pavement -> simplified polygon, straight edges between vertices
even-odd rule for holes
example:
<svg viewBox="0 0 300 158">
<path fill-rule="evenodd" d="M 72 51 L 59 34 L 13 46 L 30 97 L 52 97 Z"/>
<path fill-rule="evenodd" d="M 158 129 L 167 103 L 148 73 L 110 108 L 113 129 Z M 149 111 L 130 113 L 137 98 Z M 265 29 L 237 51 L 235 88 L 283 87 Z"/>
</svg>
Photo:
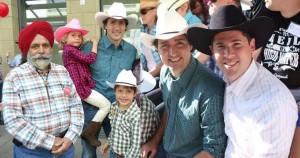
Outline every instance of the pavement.
<svg viewBox="0 0 300 158">
<path fill-rule="evenodd" d="M 0 152 L 1 158 L 11 158 L 13 157 L 12 153 L 13 145 L 12 141 L 13 137 L 7 132 L 4 126 L 5 125 L 0 125 Z M 81 144 L 81 140 L 79 139 L 78 139 L 75 144 L 75 157 L 73 158 L 80 158 L 81 156 L 82 148 Z M 103 130 L 102 129 L 99 136 L 99 140 L 103 143 L 104 142 L 106 138 L 103 132 Z M 97 158 L 107 158 L 110 156 L 106 155 L 102 155 L 97 149 Z"/>
</svg>

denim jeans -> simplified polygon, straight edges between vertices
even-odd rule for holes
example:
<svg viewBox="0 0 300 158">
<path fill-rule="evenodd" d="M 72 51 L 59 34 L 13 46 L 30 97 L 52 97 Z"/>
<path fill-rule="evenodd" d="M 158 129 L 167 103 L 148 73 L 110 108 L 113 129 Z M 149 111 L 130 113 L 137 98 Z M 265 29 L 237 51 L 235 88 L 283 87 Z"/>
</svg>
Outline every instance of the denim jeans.
<svg viewBox="0 0 300 158">
<path fill-rule="evenodd" d="M 119 158 L 117 154 L 112 151 L 110 151 L 110 157 L 108 158 Z"/>
<path fill-rule="evenodd" d="M 22 145 L 18 147 L 15 145 L 13 145 L 13 158 L 74 158 L 74 154 L 75 150 L 74 145 L 71 146 L 69 150 L 64 153 L 63 155 L 59 156 L 55 156 L 55 155 L 51 153 L 51 151 L 41 148 L 37 148 L 33 150 L 31 149 L 29 149 Z"/>
<path fill-rule="evenodd" d="M 83 104 L 84 116 L 84 129 L 93 118 L 98 111 L 100 109 L 96 107 L 91 105 L 85 105 L 88 104 L 84 102 Z M 86 140 L 82 139 L 81 138 L 82 150 L 82 158 L 96 158 L 97 156 L 96 152 L 97 147 L 91 146 Z M 110 122 L 107 116 L 103 121 L 102 124 L 103 129 L 105 133 L 105 134 L 107 138 L 111 130 Z M 96 137 L 98 137 L 100 132 L 99 130 L 96 135 Z"/>
<path fill-rule="evenodd" d="M 167 154 L 163 146 L 163 139 L 160 144 L 158 146 L 157 152 L 155 156 L 155 158 L 166 158 L 167 156 L 166 157 Z"/>
</svg>

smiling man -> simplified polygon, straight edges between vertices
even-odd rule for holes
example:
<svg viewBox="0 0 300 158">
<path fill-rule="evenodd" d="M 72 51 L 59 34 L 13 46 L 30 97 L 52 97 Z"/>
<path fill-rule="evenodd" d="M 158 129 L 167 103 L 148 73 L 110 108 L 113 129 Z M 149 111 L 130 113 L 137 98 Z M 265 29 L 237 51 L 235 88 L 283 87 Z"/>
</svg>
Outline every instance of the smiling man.
<svg viewBox="0 0 300 158">
<path fill-rule="evenodd" d="M 166 106 L 159 128 L 153 138 L 142 146 L 142 157 L 154 157 L 159 143 L 163 136 L 163 145 L 168 158 L 210 158 L 214 157 L 219 158 L 223 157 L 227 140 L 224 131 L 224 122 L 222 113 L 224 92 L 225 85 L 221 78 L 205 67 L 192 57 L 193 47 L 187 39 L 186 32 L 188 25 L 184 18 L 175 11 L 169 11 L 163 17 L 159 17 L 157 25 L 157 31 L 155 37 L 145 34 L 141 35 L 142 42 L 149 47 L 155 47 L 160 55 L 162 61 L 165 65 L 162 68 L 160 76 L 160 85 L 163 96 L 163 100 Z M 196 24 L 202 27 L 206 27 L 202 24 Z"/>
<path fill-rule="evenodd" d="M 226 79 L 225 102 L 223 111 L 225 123 L 225 131 L 228 138 L 227 149 L 226 147 L 225 158 L 242 158 L 262 157 L 267 158 L 282 157 L 288 157 L 295 129 L 297 117 L 297 108 L 296 103 L 291 93 L 284 84 L 273 75 L 266 69 L 252 58 L 252 52 L 257 48 L 261 47 L 268 39 L 272 33 L 274 26 L 272 19 L 266 17 L 262 17 L 248 21 L 241 11 L 236 7 L 232 5 L 228 5 L 219 8 L 211 18 L 210 29 L 199 28 L 194 27 L 188 30 L 188 37 L 194 47 L 200 51 L 208 52 L 214 56 L 219 67 L 224 74 Z M 257 29 L 256 26 L 263 26 L 265 27 Z"/>
<path fill-rule="evenodd" d="M 54 41 L 54 34 L 51 25 L 45 21 L 36 21 L 25 27 L 20 33 L 18 43 L 23 56 L 27 56 L 27 62 L 15 68 L 9 72 L 5 80 L 3 90 L 3 101 L 4 119 L 7 131 L 13 135 L 13 150 L 15 158 L 31 157 L 42 158 L 50 158 L 58 156 L 65 158 L 74 157 L 74 153 L 75 149 L 73 145 L 80 135 L 82 130 L 84 119 L 82 105 L 73 83 L 65 67 L 55 64 L 51 62 L 52 56 L 52 49 Z"/>
<path fill-rule="evenodd" d="M 126 7 L 121 3 L 114 2 L 110 7 L 107 12 L 99 12 L 95 14 L 95 19 L 98 24 L 102 28 L 106 31 L 105 35 L 101 37 L 98 44 L 97 51 L 98 52 L 96 61 L 92 64 L 89 65 L 91 70 L 92 78 L 96 82 L 96 86 L 93 89 L 100 93 L 107 98 L 111 102 L 116 101 L 114 91 L 112 88 L 107 85 L 105 81 L 114 82 L 122 69 L 129 70 L 131 69 L 132 65 L 135 60 L 137 55 L 137 51 L 135 47 L 131 44 L 122 39 L 127 30 L 133 29 L 137 22 L 137 15 L 133 14 L 127 16 Z M 83 102 L 83 106 L 85 114 L 85 126 L 92 120 L 99 108 L 92 106 L 85 102 Z M 82 157 L 85 158 L 92 158 L 96 157 L 96 148 L 86 141 L 87 140 L 82 139 L 83 150 Z M 108 117 L 106 117 L 102 123 L 102 126 L 107 137 L 110 132 L 110 128 L 111 129 Z M 92 42 L 86 42 L 83 47 L 82 50 L 84 53 L 89 54 L 92 48 Z M 97 137 L 99 134 L 99 130 L 91 133 Z"/>
</svg>

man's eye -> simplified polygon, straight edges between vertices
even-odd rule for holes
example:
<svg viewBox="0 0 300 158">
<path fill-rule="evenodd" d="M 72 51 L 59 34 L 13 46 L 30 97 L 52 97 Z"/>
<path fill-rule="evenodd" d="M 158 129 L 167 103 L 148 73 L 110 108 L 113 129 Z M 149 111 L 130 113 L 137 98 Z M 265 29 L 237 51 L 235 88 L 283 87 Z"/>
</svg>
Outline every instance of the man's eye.
<svg viewBox="0 0 300 158">
<path fill-rule="evenodd" d="M 30 47 L 33 49 L 37 49 L 39 47 L 35 45 L 34 45 Z"/>
</svg>

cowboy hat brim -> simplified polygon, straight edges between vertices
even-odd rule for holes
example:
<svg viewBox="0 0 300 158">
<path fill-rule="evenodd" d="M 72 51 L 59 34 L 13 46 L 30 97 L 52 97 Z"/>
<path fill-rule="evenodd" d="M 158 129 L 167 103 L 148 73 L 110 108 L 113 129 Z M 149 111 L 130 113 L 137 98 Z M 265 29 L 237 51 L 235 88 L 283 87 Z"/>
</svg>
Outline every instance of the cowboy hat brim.
<svg viewBox="0 0 300 158">
<path fill-rule="evenodd" d="M 126 17 L 115 16 L 111 16 L 108 14 L 104 12 L 99 12 L 95 14 L 95 19 L 97 23 L 100 27 L 104 29 L 104 25 L 103 21 L 108 18 L 121 19 L 126 19 L 128 22 L 127 30 L 134 29 L 137 22 L 138 18 L 136 14 L 131 14 Z"/>
<path fill-rule="evenodd" d="M 141 93 L 144 93 L 152 90 L 156 85 L 156 81 L 154 77 L 149 73 L 143 70 L 142 69 L 142 73 L 141 74 L 143 79 L 140 83 L 140 84 L 139 88 Z"/>
<path fill-rule="evenodd" d="M 254 6 L 253 5 L 251 1 L 252 0 L 241 0 L 240 3 L 250 7 Z"/>
<path fill-rule="evenodd" d="M 55 32 L 54 34 L 55 38 L 56 41 L 59 42 L 60 42 L 61 38 L 67 33 L 75 31 L 77 32 L 77 31 L 82 33 L 82 36 L 85 36 L 88 32 L 89 34 L 89 31 L 85 29 L 79 29 L 71 28 L 63 26 L 64 27 L 59 27 Z"/>
<path fill-rule="evenodd" d="M 167 40 L 180 35 L 185 34 L 188 32 L 186 31 L 192 27 L 203 28 L 207 28 L 207 26 L 203 24 L 193 24 L 189 26 L 179 32 L 169 33 L 164 34 L 156 36 L 155 37 L 150 35 L 146 33 L 141 33 L 141 40 L 143 44 L 147 47 L 152 49 L 156 49 L 154 45 L 153 44 L 154 40 L 157 39 L 163 40 Z"/>
<path fill-rule="evenodd" d="M 252 20 L 242 23 L 242 24 L 230 27 L 226 27 L 222 29 L 206 29 L 199 27 L 192 27 L 187 30 L 187 33 L 188 39 L 193 46 L 194 48 L 203 53 L 208 55 L 212 55 L 212 53 L 209 47 L 211 44 L 213 37 L 218 33 L 226 31 L 239 30 L 245 32 L 249 34 L 251 38 L 255 38 L 256 50 L 265 44 L 266 44 L 267 40 L 270 38 L 275 26 L 273 20 L 269 18 L 265 17 L 259 17 Z"/>
<path fill-rule="evenodd" d="M 138 86 L 126 83 L 121 82 L 111 83 L 107 81 L 106 80 L 106 84 L 110 87 L 114 89 L 115 85 L 119 85 L 131 87 L 136 87 Z"/>
</svg>

